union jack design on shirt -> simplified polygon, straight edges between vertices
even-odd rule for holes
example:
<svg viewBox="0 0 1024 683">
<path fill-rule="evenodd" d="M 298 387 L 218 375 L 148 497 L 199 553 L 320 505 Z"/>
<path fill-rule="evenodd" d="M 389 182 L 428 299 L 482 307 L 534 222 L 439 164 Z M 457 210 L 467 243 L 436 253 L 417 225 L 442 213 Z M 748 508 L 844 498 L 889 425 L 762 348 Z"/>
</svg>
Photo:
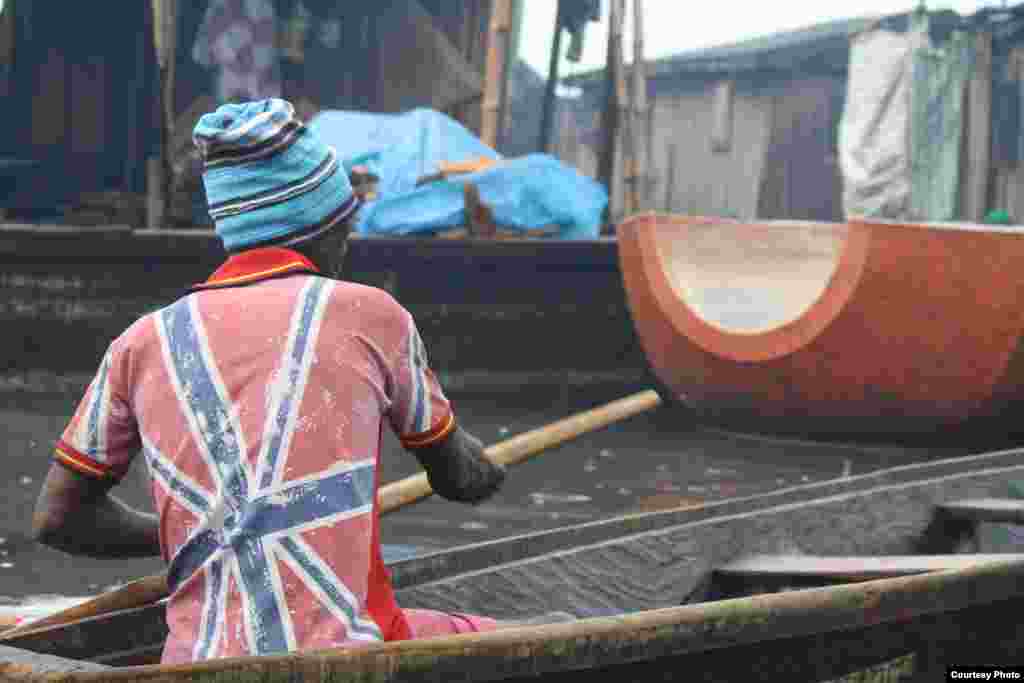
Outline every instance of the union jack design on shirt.
<svg viewBox="0 0 1024 683">
<path fill-rule="evenodd" d="M 403 442 L 412 447 L 444 437 L 455 426 L 450 407 L 428 366 L 421 341 L 409 314 L 382 291 L 301 273 L 265 280 L 262 271 L 280 271 L 280 257 L 262 270 L 249 262 L 247 273 L 217 271 L 207 291 L 200 290 L 141 320 L 113 343 L 57 448 L 57 460 L 85 474 L 121 478 L 136 451 L 141 446 L 152 484 L 171 590 L 165 663 L 363 643 L 410 636 L 380 563 L 375 492 L 382 420 L 386 417 Z M 239 282 L 246 285 L 216 289 L 218 281 Z"/>
<path fill-rule="evenodd" d="M 170 462 L 149 443 L 145 449 L 151 472 L 181 506 L 190 506 L 202 521 L 169 564 L 169 584 L 172 591 L 202 572 L 206 583 L 199 636 L 193 658 L 206 660 L 223 627 L 221 620 L 230 575 L 242 593 L 244 623 L 251 652 L 258 654 L 296 649 L 296 641 L 277 563 L 285 562 L 345 625 L 353 640 L 378 640 L 382 637 L 376 624 L 359 617 L 360 605 L 314 549 L 302 540 L 300 532 L 372 512 L 374 490 L 374 459 L 343 464 L 285 484 L 282 472 L 310 364 L 312 340 L 316 338 L 330 284 L 322 278 L 312 278 L 301 292 L 282 361 L 281 391 L 275 391 L 264 429 L 258 468 L 254 473 L 242 455 L 246 451 L 243 434 L 233 415 L 225 389 L 203 339 L 203 330 L 194 297 L 178 302 L 160 313 L 157 328 L 174 387 L 204 462 L 215 482 L 219 497 L 172 469 Z"/>
</svg>

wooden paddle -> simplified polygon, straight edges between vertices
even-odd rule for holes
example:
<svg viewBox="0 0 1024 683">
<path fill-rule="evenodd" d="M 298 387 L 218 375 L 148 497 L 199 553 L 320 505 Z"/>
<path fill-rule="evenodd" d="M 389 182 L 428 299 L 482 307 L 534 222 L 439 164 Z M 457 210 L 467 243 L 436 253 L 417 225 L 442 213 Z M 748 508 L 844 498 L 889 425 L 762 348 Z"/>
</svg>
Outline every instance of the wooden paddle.
<svg viewBox="0 0 1024 683">
<path fill-rule="evenodd" d="M 486 448 L 484 453 L 492 461 L 506 466 L 521 463 L 546 450 L 564 443 L 586 433 L 598 430 L 616 422 L 660 406 L 661 400 L 656 392 L 648 390 L 560 420 L 542 427 L 531 430 Z M 0 641 L 5 641 L 32 631 L 117 611 L 145 606 L 167 597 L 166 572 L 134 581 L 90 600 L 53 614 L 14 628 L 0 634 Z M 378 492 L 378 502 L 381 515 L 388 513 L 428 497 L 433 493 L 425 474 L 421 473 L 381 487 Z"/>
</svg>

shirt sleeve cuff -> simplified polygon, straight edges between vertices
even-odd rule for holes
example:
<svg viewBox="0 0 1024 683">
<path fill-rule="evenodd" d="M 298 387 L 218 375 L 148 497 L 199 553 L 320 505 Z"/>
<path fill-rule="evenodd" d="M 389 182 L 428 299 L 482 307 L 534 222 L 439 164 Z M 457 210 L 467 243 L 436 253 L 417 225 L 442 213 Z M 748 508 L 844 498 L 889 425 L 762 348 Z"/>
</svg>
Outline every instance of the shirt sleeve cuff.
<svg viewBox="0 0 1024 683">
<path fill-rule="evenodd" d="M 448 411 L 444 417 L 437 422 L 427 431 L 416 434 L 404 435 L 400 437 L 400 442 L 404 448 L 412 450 L 429 446 L 439 442 L 448 437 L 455 428 L 456 423 L 453 412 Z"/>
<path fill-rule="evenodd" d="M 54 457 L 58 462 L 83 475 L 99 479 L 119 479 L 123 473 L 108 465 L 100 462 L 67 444 L 64 440 L 59 440 L 56 445 Z"/>
</svg>

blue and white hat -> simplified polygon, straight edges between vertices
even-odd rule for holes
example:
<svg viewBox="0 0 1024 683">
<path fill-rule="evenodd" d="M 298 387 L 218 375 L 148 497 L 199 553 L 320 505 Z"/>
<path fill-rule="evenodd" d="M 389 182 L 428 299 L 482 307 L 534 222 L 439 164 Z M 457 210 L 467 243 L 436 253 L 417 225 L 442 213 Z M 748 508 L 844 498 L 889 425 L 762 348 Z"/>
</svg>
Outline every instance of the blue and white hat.
<svg viewBox="0 0 1024 683">
<path fill-rule="evenodd" d="M 210 215 L 227 252 L 267 243 L 285 246 L 311 239 L 337 226 L 354 213 L 359 203 L 337 154 L 296 118 L 291 104 L 278 98 L 248 103 L 224 105 L 200 118 L 192 137 L 205 163 L 203 178 Z"/>
</svg>

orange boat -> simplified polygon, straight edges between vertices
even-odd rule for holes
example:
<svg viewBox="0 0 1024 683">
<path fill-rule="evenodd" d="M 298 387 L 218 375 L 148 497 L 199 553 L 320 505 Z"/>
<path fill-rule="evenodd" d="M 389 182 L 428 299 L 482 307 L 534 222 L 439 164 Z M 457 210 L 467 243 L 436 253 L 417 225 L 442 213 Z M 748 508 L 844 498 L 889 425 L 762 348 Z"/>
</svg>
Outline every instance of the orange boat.
<svg viewBox="0 0 1024 683">
<path fill-rule="evenodd" d="M 1024 230 L 967 224 L 910 224 L 862 220 L 840 223 L 785 221 L 742 222 L 723 219 L 646 214 L 630 218 L 618 230 L 619 256 L 633 322 L 649 363 L 669 397 L 691 406 L 702 421 L 742 427 L 746 431 L 839 437 L 845 440 L 909 439 L 929 434 L 967 433 L 968 425 L 984 425 L 989 434 L 1007 427 L 1006 421 L 1016 400 L 1024 396 Z"/>
</svg>

